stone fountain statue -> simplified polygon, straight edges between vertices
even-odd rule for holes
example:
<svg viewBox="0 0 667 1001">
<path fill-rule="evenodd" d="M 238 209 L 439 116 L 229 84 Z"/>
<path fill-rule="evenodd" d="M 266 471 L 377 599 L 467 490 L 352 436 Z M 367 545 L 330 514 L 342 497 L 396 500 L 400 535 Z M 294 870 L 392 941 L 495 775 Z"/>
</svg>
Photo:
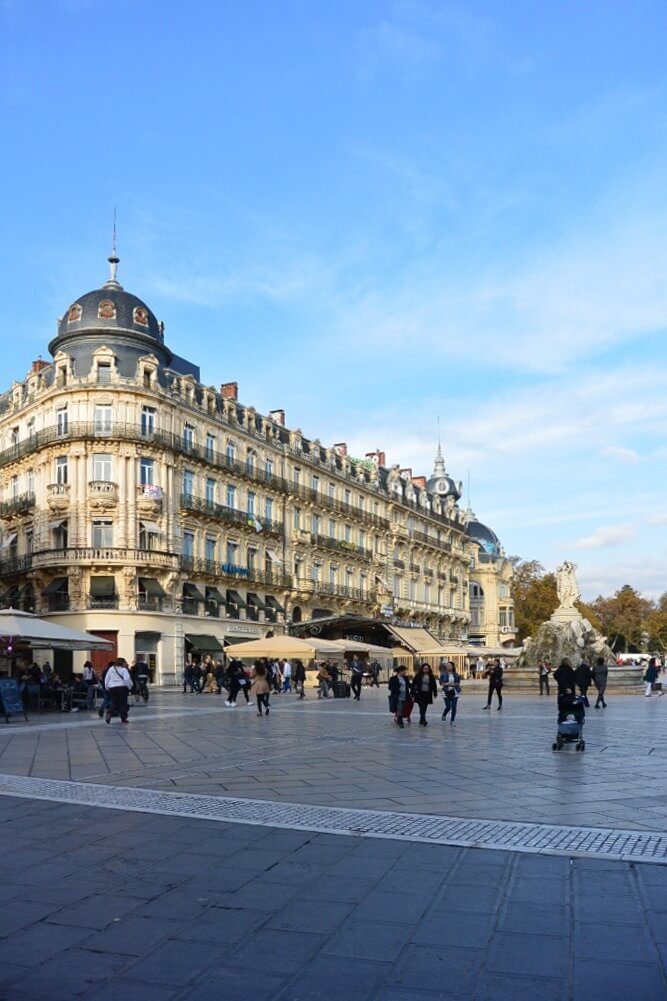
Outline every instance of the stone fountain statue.
<svg viewBox="0 0 667 1001">
<path fill-rule="evenodd" d="M 534 636 L 524 643 L 524 650 L 519 659 L 517 667 L 527 669 L 537 668 L 538 662 L 546 660 L 557 666 L 564 657 L 570 658 L 574 667 L 584 659 L 590 666 L 602 655 L 609 666 L 615 663 L 615 657 L 604 638 L 580 612 L 576 605 L 581 596 L 576 577 L 577 565 L 566 560 L 556 569 L 556 586 L 559 605 L 548 621 L 541 625 Z"/>
</svg>

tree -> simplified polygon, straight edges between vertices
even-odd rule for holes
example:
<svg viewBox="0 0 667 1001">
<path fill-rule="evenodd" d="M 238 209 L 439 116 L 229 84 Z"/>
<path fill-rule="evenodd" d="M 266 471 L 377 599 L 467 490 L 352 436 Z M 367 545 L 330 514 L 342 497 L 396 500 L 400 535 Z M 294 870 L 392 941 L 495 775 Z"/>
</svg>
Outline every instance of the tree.
<svg viewBox="0 0 667 1001">
<path fill-rule="evenodd" d="M 521 642 L 536 631 L 543 622 L 547 621 L 559 604 L 556 591 L 556 582 L 554 574 L 546 572 L 544 567 L 537 560 L 523 561 L 516 557 L 511 557 L 514 573 L 511 589 L 515 607 L 515 621 L 518 632 L 517 641 Z"/>
<path fill-rule="evenodd" d="M 626 584 L 611 597 L 598 596 L 591 606 L 597 614 L 608 642 L 612 649 L 619 651 L 639 652 L 644 644 L 642 633 L 651 635 L 649 625 L 655 606 L 652 600 L 644 598 L 630 585 Z"/>
</svg>

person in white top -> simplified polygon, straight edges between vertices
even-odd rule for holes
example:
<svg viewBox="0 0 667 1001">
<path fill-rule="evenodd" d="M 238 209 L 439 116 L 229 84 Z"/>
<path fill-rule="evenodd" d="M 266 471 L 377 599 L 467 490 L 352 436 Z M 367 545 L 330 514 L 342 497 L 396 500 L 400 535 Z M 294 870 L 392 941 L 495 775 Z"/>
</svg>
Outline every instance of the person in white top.
<svg viewBox="0 0 667 1001">
<path fill-rule="evenodd" d="M 285 659 L 282 666 L 283 688 L 283 692 L 291 692 L 291 680 L 292 670 L 290 662 L 286 659 Z"/>
<path fill-rule="evenodd" d="M 108 725 L 112 715 L 118 714 L 122 724 L 128 724 L 128 695 L 133 686 L 131 675 L 123 658 L 118 658 L 115 663 L 106 671 L 105 686 L 111 699 L 111 706 L 107 711 L 105 717 Z"/>
</svg>

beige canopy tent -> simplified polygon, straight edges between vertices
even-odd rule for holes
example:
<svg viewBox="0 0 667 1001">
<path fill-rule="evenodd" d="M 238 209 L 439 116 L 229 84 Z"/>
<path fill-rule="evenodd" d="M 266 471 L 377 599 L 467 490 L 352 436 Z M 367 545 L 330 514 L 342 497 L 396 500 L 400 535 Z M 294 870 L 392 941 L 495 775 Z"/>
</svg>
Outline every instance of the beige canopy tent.
<svg viewBox="0 0 667 1001">
<path fill-rule="evenodd" d="M 28 613 L 12 609 L 0 610 L 0 636 L 12 640 L 14 644 L 27 645 L 34 649 L 84 651 L 96 649 L 108 649 L 113 645 L 108 641 L 93 635 L 56 624 Z"/>
<path fill-rule="evenodd" d="M 298 658 L 305 660 L 331 658 L 342 658 L 343 650 L 333 642 L 313 637 L 305 639 L 283 635 L 277 635 L 272 637 L 235 644 L 229 654 L 242 659 L 255 659 L 265 657 L 288 658 Z"/>
</svg>

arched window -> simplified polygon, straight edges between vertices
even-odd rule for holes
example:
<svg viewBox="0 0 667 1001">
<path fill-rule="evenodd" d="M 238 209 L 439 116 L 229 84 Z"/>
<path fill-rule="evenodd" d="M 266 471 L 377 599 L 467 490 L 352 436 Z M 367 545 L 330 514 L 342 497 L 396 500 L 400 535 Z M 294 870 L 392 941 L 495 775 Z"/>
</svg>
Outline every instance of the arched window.
<svg viewBox="0 0 667 1001">
<path fill-rule="evenodd" d="M 82 314 L 82 309 L 81 304 L 75 303 L 69 309 L 67 318 L 68 322 L 76 322 L 81 320 Z"/>
<path fill-rule="evenodd" d="M 98 309 L 98 318 L 105 319 L 116 319 L 116 308 L 114 304 L 111 300 L 105 299 L 99 302 Z"/>
</svg>

